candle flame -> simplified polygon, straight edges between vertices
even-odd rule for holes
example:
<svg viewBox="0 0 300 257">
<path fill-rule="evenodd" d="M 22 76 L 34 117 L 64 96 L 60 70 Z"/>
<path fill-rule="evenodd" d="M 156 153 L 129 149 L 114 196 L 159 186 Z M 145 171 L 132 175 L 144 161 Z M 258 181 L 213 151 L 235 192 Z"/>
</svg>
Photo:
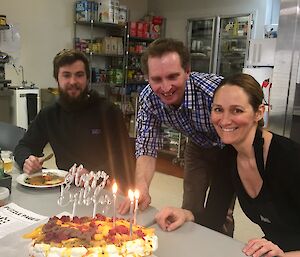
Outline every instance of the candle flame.
<svg viewBox="0 0 300 257">
<path fill-rule="evenodd" d="M 135 190 L 134 195 L 135 199 L 138 200 L 140 195 L 139 190 Z"/>
<path fill-rule="evenodd" d="M 118 189 L 117 183 L 115 182 L 112 187 L 112 190 L 113 194 L 116 194 Z"/>
<path fill-rule="evenodd" d="M 128 196 L 131 202 L 135 201 L 134 200 L 134 194 L 132 190 L 130 189 L 129 188 L 128 195 Z"/>
</svg>

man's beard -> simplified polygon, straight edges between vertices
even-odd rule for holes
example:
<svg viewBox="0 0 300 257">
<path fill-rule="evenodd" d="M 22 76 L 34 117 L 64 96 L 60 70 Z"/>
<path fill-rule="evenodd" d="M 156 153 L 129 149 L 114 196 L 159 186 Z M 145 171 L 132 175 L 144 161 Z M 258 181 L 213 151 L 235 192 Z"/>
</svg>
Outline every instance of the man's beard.
<svg viewBox="0 0 300 257">
<path fill-rule="evenodd" d="M 88 87 L 85 88 L 78 96 L 74 97 L 71 96 L 59 86 L 58 85 L 59 97 L 59 102 L 62 106 L 63 107 L 68 110 L 78 110 L 85 106 L 89 97 L 88 91 L 89 93 Z"/>
</svg>

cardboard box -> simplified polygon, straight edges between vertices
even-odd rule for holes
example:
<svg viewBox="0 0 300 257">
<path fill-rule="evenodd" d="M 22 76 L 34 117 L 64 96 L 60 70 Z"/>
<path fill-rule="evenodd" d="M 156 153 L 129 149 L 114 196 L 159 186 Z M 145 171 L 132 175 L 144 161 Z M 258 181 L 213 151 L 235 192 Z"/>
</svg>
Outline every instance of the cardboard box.
<svg viewBox="0 0 300 257">
<path fill-rule="evenodd" d="M 102 43 L 103 41 L 102 46 L 102 52 L 106 54 L 111 54 L 111 48 L 110 37 L 104 37 Z"/>
<path fill-rule="evenodd" d="M 113 0 L 100 0 L 98 3 L 98 17 L 100 22 L 104 22 L 113 23 L 114 19 L 114 15 L 113 4 L 114 6 Z"/>
<path fill-rule="evenodd" d="M 111 54 L 118 54 L 118 38 L 116 37 L 110 37 L 111 50 Z"/>
<path fill-rule="evenodd" d="M 117 37 L 117 53 L 118 55 L 122 55 L 124 51 L 123 40 L 123 38 Z"/>
</svg>

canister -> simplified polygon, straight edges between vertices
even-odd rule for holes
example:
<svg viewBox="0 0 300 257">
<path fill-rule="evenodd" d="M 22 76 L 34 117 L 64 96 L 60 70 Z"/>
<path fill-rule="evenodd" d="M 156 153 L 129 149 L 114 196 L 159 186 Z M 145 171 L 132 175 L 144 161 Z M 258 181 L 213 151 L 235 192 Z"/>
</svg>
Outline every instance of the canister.
<svg viewBox="0 0 300 257">
<path fill-rule="evenodd" d="M 4 26 L 7 25 L 6 20 L 6 15 L 0 15 L 0 25 Z"/>
</svg>

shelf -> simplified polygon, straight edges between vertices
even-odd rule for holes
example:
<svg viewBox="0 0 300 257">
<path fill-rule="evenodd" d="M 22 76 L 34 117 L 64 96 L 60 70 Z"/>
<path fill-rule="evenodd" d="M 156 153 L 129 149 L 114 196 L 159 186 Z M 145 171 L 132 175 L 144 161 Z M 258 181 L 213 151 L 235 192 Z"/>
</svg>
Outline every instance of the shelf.
<svg viewBox="0 0 300 257">
<path fill-rule="evenodd" d="M 123 83 L 117 83 L 101 82 L 91 82 L 90 84 L 95 87 L 96 86 L 104 86 L 102 87 L 110 86 L 119 87 L 123 86 Z"/>
<path fill-rule="evenodd" d="M 107 57 L 116 57 L 123 58 L 123 54 L 115 54 L 99 53 L 95 53 L 91 52 L 89 53 L 85 53 L 88 55 L 92 56 Z"/>
<path fill-rule="evenodd" d="M 129 82 L 128 80 L 126 84 L 129 85 L 145 85 L 149 84 L 149 82 L 144 80 L 136 81 L 130 80 Z"/>
<path fill-rule="evenodd" d="M 191 53 L 190 55 L 192 59 L 210 59 L 210 56 L 208 56 L 202 53 Z"/>
<path fill-rule="evenodd" d="M 221 53 L 236 54 L 245 54 L 246 50 L 247 49 L 242 49 L 240 50 L 222 50 Z"/>
<path fill-rule="evenodd" d="M 99 22 L 95 22 L 92 20 L 90 21 L 75 21 L 75 24 L 86 26 L 90 26 L 93 25 L 95 27 L 109 28 L 124 29 L 126 28 L 126 25 L 117 24 L 113 23 Z"/>
<path fill-rule="evenodd" d="M 127 54 L 134 56 L 140 56 L 144 53 L 130 52 Z"/>
<path fill-rule="evenodd" d="M 247 36 L 239 36 L 227 35 L 221 34 L 221 35 L 220 39 L 223 40 L 244 40 L 242 41 L 247 40 Z"/>
<path fill-rule="evenodd" d="M 9 80 L 4 80 L 0 79 L 0 84 L 9 84 L 13 81 Z"/>
<path fill-rule="evenodd" d="M 137 37 L 133 37 L 129 36 L 129 40 L 131 41 L 140 42 L 146 42 L 150 43 L 154 41 L 156 39 L 150 38 L 145 38 Z"/>
<path fill-rule="evenodd" d="M 220 58 L 226 59 L 241 60 L 243 63 L 244 61 L 244 57 L 236 56 L 226 56 L 222 55 Z"/>
<path fill-rule="evenodd" d="M 131 66 L 126 67 L 129 69 L 127 70 L 141 70 L 141 67 Z"/>
<path fill-rule="evenodd" d="M 209 40 L 207 39 L 211 40 L 212 38 L 212 34 L 207 34 L 205 35 L 195 35 L 191 37 L 191 40 L 202 40 L 204 39 Z"/>
</svg>

